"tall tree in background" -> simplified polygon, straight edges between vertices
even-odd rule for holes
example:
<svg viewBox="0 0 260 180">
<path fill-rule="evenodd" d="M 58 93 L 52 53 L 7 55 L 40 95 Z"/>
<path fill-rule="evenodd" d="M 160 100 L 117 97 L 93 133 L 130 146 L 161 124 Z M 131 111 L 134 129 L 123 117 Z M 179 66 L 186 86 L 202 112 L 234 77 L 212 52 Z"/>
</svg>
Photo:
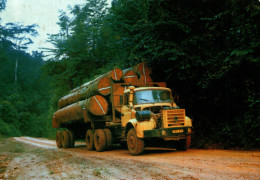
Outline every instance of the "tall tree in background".
<svg viewBox="0 0 260 180">
<path fill-rule="evenodd" d="M 6 33 L 4 34 L 6 39 L 10 40 L 13 44 L 13 48 L 14 48 L 18 51 L 27 49 L 27 45 L 31 44 L 33 43 L 30 37 L 34 37 L 38 34 L 35 28 L 37 25 L 24 26 L 22 25 L 17 25 L 13 23 L 7 23 L 5 26 Z M 17 83 L 17 79 L 18 63 L 19 60 L 17 55 L 16 59 L 15 74 L 15 84 Z"/>
<path fill-rule="evenodd" d="M 36 25 L 26 26 L 10 23 L 4 25 L 0 25 L 0 136 L 14 136 L 23 135 L 38 136 L 47 135 L 46 130 L 46 120 L 49 103 L 49 77 L 43 77 L 41 74 L 41 68 L 44 64 L 41 53 L 35 52 L 31 55 L 25 52 L 28 44 L 32 43 L 30 37 L 38 34 L 35 29 Z M 4 9 L 6 0 L 0 3 L 0 11 Z M 18 58 L 19 60 L 19 69 L 18 66 Z M 17 78 L 18 74 L 20 78 Z"/>
</svg>

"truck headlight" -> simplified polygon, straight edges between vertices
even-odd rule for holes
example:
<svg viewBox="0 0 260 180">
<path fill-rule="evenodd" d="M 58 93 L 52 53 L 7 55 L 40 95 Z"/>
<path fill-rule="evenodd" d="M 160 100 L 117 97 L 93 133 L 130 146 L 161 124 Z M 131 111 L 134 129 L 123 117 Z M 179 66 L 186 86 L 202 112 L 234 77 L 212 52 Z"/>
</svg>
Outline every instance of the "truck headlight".
<svg viewBox="0 0 260 180">
<path fill-rule="evenodd" d="M 162 132 L 161 132 L 163 136 L 166 136 L 167 134 L 166 130 L 162 130 Z"/>
<path fill-rule="evenodd" d="M 145 111 L 136 111 L 136 117 L 137 121 L 149 121 L 151 119 L 151 115 L 152 115 L 151 111 L 147 110 L 143 110 Z"/>
<path fill-rule="evenodd" d="M 192 122 L 190 118 L 186 116 L 185 117 L 185 125 L 188 126 L 192 126 Z"/>
</svg>

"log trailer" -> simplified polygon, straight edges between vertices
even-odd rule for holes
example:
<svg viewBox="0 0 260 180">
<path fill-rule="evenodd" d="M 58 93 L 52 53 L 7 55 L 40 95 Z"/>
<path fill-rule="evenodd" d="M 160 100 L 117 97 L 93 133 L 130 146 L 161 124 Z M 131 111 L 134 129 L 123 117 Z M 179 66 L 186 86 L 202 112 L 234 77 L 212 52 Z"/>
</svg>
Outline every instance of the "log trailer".
<svg viewBox="0 0 260 180">
<path fill-rule="evenodd" d="M 53 120 L 53 128 L 60 128 L 64 129 L 56 132 L 56 143 L 58 148 L 67 148 L 74 147 L 75 140 L 80 139 L 85 139 L 87 150 L 91 150 L 102 151 L 111 149 L 113 143 L 126 143 L 129 151 L 131 155 L 138 155 L 143 153 L 145 145 L 147 145 L 151 142 L 156 142 L 160 143 L 164 142 L 178 150 L 187 150 L 190 146 L 191 142 L 192 122 L 190 118 L 185 115 L 185 109 L 180 109 L 175 103 L 173 99 L 171 89 L 167 88 L 165 82 L 154 82 L 142 83 L 138 82 L 126 83 L 120 83 L 111 81 L 110 85 L 111 89 L 111 93 L 109 97 L 105 97 L 97 95 L 82 101 L 72 104 L 61 109 L 54 113 Z"/>
</svg>

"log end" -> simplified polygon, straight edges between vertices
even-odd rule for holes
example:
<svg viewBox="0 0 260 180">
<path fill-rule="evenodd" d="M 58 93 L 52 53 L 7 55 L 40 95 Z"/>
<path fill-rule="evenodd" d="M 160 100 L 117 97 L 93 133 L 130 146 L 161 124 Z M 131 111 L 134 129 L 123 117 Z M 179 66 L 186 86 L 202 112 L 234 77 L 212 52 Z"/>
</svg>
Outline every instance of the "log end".
<svg viewBox="0 0 260 180">
<path fill-rule="evenodd" d="M 110 78 L 106 77 L 104 77 L 100 79 L 98 85 L 98 91 L 101 95 L 106 96 L 110 94 L 111 92 L 111 83 Z"/>
<path fill-rule="evenodd" d="M 91 97 L 90 102 L 88 109 L 89 112 L 94 115 L 99 116 L 103 116 L 107 114 L 108 110 L 108 103 L 106 99 L 102 96 L 98 95 Z"/>
<path fill-rule="evenodd" d="M 151 74 L 152 70 L 147 64 L 147 62 L 141 62 L 143 63 L 139 63 L 139 64 L 134 67 L 136 68 L 134 68 L 136 72 L 140 75 L 150 76 L 149 75 Z"/>
<path fill-rule="evenodd" d="M 151 76 L 149 76 L 141 75 L 139 79 L 139 83 L 146 83 L 144 84 L 151 82 L 152 82 L 152 80 Z"/>
<path fill-rule="evenodd" d="M 124 73 L 124 77 L 123 78 L 125 83 L 133 83 L 138 82 L 138 76 L 136 74 L 133 70 L 130 70 Z"/>
<path fill-rule="evenodd" d="M 110 75 L 113 80 L 116 81 L 120 81 L 122 79 L 123 75 L 123 71 L 120 69 L 116 68 L 112 70 Z"/>
</svg>

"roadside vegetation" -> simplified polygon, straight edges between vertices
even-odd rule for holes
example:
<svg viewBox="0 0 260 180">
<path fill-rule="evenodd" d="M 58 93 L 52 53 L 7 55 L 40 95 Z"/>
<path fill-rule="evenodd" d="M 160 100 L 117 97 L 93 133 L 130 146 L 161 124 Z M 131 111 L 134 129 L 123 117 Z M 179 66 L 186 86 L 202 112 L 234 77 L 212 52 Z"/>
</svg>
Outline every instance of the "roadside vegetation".
<svg viewBox="0 0 260 180">
<path fill-rule="evenodd" d="M 36 29 L 37 25 L 26 26 L 19 24 L 9 23 L 5 25 L 0 25 L 0 137 L 5 137 L 25 135 L 28 136 L 48 136 L 47 127 L 47 119 L 51 88 L 49 82 L 51 77 L 43 76 L 41 69 L 45 63 L 42 58 L 42 53 L 38 52 L 33 52 L 32 55 L 25 52 L 29 43 L 33 43 L 30 37 L 38 35 Z M 4 10 L 6 1 L 1 1 L 0 6 L 0 11 Z"/>
<path fill-rule="evenodd" d="M 197 1 L 180 0 L 176 1 L 166 0 L 149 0 L 145 1 L 133 0 L 113 0 L 109 9 L 105 0 L 89 0 L 83 5 L 70 7 L 70 14 L 60 13 L 59 19 L 60 33 L 50 35 L 49 40 L 55 45 L 55 49 L 45 49 L 53 53 L 54 57 L 45 62 L 42 61 L 41 53 L 36 53 L 32 56 L 25 53 L 23 49 L 10 43 L 10 34 L 4 35 L 11 27 L 1 27 L 0 73 L 0 134 L 7 136 L 25 135 L 40 136 L 48 136 L 54 132 L 50 130 L 52 114 L 56 111 L 59 98 L 65 95 L 72 89 L 116 67 L 124 69 L 146 60 L 153 68 L 152 77 L 154 81 L 166 81 L 168 87 L 172 89 L 178 105 L 186 110 L 187 115 L 193 119 L 194 130 L 192 146 L 198 148 L 258 148 L 260 143 L 259 91 L 260 31 L 260 4 L 258 0 L 252 0 L 240 1 L 236 0 L 224 1 L 203 0 Z M 18 72 L 18 80 L 14 81 L 16 56 L 23 67 Z M 35 31 L 26 31 L 22 33 L 32 33 Z M 21 31 L 12 31 L 15 35 Z M 5 7 L 3 2 L 0 7 Z"/>
</svg>

